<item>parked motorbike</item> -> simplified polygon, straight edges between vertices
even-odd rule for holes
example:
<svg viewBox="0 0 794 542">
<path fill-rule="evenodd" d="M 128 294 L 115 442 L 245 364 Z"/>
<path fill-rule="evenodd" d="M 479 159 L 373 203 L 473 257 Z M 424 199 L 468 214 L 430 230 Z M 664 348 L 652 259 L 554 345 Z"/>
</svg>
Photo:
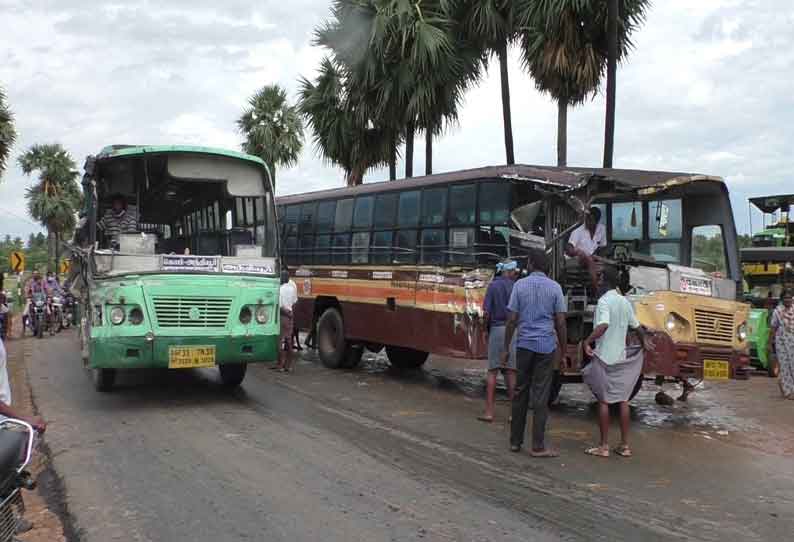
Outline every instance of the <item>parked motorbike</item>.
<svg viewBox="0 0 794 542">
<path fill-rule="evenodd" d="M 0 542 L 12 542 L 15 538 L 17 526 L 24 511 L 21 489 L 31 490 L 35 488 L 35 483 L 26 469 L 30 462 L 34 439 L 34 429 L 28 424 L 19 420 L 9 418 L 0 422 Z"/>
</svg>

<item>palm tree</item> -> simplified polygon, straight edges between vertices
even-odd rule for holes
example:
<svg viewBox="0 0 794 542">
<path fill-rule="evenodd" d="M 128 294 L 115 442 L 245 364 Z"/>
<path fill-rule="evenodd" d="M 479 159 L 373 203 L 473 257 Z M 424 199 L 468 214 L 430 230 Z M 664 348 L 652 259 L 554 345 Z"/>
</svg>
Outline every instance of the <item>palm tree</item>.
<svg viewBox="0 0 794 542">
<path fill-rule="evenodd" d="M 521 33 L 521 49 L 523 63 L 532 76 L 539 91 L 549 94 L 558 104 L 557 166 L 567 166 L 567 111 L 569 105 L 578 105 L 597 93 L 606 62 L 606 55 L 596 44 L 600 29 L 592 11 L 592 3 L 573 1 L 539 2 L 530 0 L 521 2 L 518 8 Z"/>
<path fill-rule="evenodd" d="M 76 180 L 78 175 L 77 166 L 67 151 L 59 144 L 47 144 L 43 145 L 34 145 L 17 160 L 25 175 L 30 175 L 35 171 L 39 172 L 39 181 L 25 191 L 29 214 L 48 229 L 48 270 L 56 271 L 60 252 L 59 241 L 67 237 L 74 228 L 76 220 L 75 216 L 81 202 L 81 193 Z"/>
<path fill-rule="evenodd" d="M 245 137 L 242 147 L 246 153 L 260 157 L 269 167 L 274 187 L 276 166 L 290 167 L 296 164 L 303 145 L 303 128 L 298 107 L 288 103 L 286 91 L 277 85 L 266 85 L 249 99 L 249 106 L 237 121 L 238 127 Z"/>
<path fill-rule="evenodd" d="M 506 159 L 507 164 L 515 164 L 508 68 L 508 58 L 507 53 L 509 45 L 516 39 L 517 27 L 515 15 L 516 0 L 479 0 L 471 1 L 461 0 L 458 4 L 461 11 L 460 15 L 467 32 L 471 40 L 480 45 L 481 50 L 495 53 L 499 62 L 501 86 L 501 93 Z"/>
<path fill-rule="evenodd" d="M 613 168 L 615 120 L 616 108 L 616 79 L 618 56 L 618 39 L 619 0 L 607 0 L 607 54 L 608 58 L 607 73 L 606 104 L 605 134 L 603 168 Z"/>
<path fill-rule="evenodd" d="M 300 103 L 299 108 L 313 134 L 313 140 L 318 151 L 324 159 L 343 168 L 348 186 L 362 185 L 364 173 L 371 168 L 388 164 L 393 150 L 394 133 L 386 129 L 379 128 L 368 122 L 362 121 L 361 116 L 355 110 L 353 105 L 359 102 L 348 98 L 357 94 L 356 89 L 351 87 L 342 69 L 330 58 L 326 56 L 321 63 L 318 77 L 313 82 L 303 78 L 300 83 Z"/>
<path fill-rule="evenodd" d="M 16 139 L 16 133 L 13 121 L 13 115 L 7 103 L 3 89 L 0 86 L 0 179 L 7 166 L 9 156 Z"/>
</svg>

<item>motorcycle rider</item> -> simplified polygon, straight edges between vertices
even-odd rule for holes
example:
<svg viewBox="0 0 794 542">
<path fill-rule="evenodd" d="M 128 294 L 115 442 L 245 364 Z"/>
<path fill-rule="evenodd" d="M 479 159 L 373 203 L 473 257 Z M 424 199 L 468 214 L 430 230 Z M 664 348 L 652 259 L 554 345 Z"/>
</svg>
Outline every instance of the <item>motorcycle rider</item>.
<svg viewBox="0 0 794 542">
<path fill-rule="evenodd" d="M 49 295 L 56 296 L 63 296 L 63 289 L 57 277 L 54 272 L 48 270 L 45 285 Z"/>
<path fill-rule="evenodd" d="M 23 322 L 26 327 L 30 324 L 30 310 L 33 303 L 34 294 L 43 294 L 46 296 L 48 290 L 39 270 L 34 270 L 31 278 L 25 290 L 26 302 L 24 305 L 23 314 Z M 45 304 L 45 316 L 49 316 L 49 306 Z"/>
</svg>

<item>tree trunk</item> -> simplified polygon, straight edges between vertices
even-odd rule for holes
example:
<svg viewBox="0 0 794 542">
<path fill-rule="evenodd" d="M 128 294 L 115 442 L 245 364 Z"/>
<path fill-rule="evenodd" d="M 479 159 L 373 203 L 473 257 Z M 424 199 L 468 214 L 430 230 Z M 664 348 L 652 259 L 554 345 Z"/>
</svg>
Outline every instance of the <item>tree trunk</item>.
<svg viewBox="0 0 794 542">
<path fill-rule="evenodd" d="M 618 45 L 618 27 L 617 23 L 618 17 L 618 0 L 607 0 L 608 8 L 608 20 L 607 24 L 608 42 L 607 80 L 604 154 L 603 167 L 608 168 L 613 167 L 614 142 L 615 128 L 616 100 L 616 80 Z"/>
<path fill-rule="evenodd" d="M 504 135 L 506 155 L 506 161 L 509 166 L 515 163 L 510 100 L 507 49 L 507 43 L 505 42 L 500 47 L 497 53 L 499 59 L 501 80 L 502 105 L 503 115 Z"/>
<path fill-rule="evenodd" d="M 406 125 L 406 140 L 405 173 L 405 177 L 409 178 L 413 177 L 413 167 L 414 145 L 414 138 L 415 126 L 413 120 Z"/>
<path fill-rule="evenodd" d="M 364 171 L 359 166 L 355 166 L 347 173 L 347 183 L 348 187 L 357 186 L 363 184 L 363 175 Z"/>
<path fill-rule="evenodd" d="M 390 181 L 396 180 L 397 176 L 397 168 L 396 164 L 397 160 L 396 137 L 392 141 L 391 145 L 389 161 L 389 177 Z"/>
<path fill-rule="evenodd" d="M 561 97 L 558 101 L 557 153 L 557 166 L 562 167 L 567 166 L 567 117 L 568 101 L 566 97 Z"/>
<path fill-rule="evenodd" d="M 430 176 L 433 172 L 433 134 L 431 129 L 426 130 L 425 167 L 425 174 Z"/>
<path fill-rule="evenodd" d="M 48 252 L 47 271 L 56 271 L 56 266 L 54 262 L 56 256 L 55 253 L 56 241 L 54 228 L 48 226 Z"/>
<path fill-rule="evenodd" d="M 55 236 L 55 267 L 54 271 L 57 275 L 60 271 L 61 250 L 60 243 L 61 238 L 60 233 L 56 231 Z"/>
</svg>

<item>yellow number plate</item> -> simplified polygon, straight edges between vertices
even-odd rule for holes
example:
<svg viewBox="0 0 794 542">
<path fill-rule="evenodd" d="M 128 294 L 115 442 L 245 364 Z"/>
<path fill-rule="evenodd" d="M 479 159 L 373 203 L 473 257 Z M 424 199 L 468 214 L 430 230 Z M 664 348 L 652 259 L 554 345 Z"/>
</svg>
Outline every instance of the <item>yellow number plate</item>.
<svg viewBox="0 0 794 542">
<path fill-rule="evenodd" d="M 730 367 L 729 362 L 725 361 L 711 360 L 704 360 L 703 371 L 704 379 L 713 380 L 726 380 L 730 379 Z"/>
<path fill-rule="evenodd" d="M 216 359 L 216 353 L 215 346 L 171 346 L 169 349 L 169 368 L 174 369 L 179 369 L 205 367 L 210 367 L 215 365 Z"/>
</svg>

